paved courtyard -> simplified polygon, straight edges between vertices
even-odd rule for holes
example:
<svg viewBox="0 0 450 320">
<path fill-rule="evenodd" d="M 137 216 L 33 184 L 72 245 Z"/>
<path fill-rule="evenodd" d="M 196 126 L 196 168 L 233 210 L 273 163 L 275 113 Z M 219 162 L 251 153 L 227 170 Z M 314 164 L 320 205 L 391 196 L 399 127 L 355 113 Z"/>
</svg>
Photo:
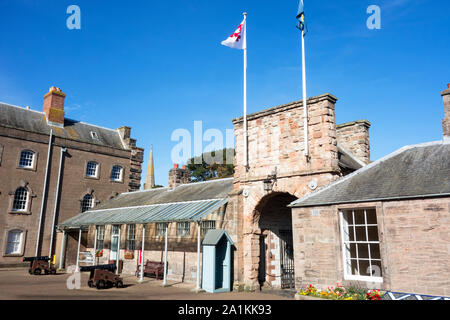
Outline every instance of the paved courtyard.
<svg viewBox="0 0 450 320">
<path fill-rule="evenodd" d="M 114 288 L 99 290 L 87 286 L 89 273 L 81 273 L 81 285 L 80 289 L 68 290 L 66 283 L 70 275 L 66 274 L 48 275 L 35 276 L 29 275 L 26 268 L 18 268 L 16 269 L 0 269 L 0 300 L 10 299 L 17 300 L 76 300 L 80 299 L 119 300 L 292 300 L 289 293 L 285 292 L 257 292 L 253 293 L 243 292 L 235 292 L 215 294 L 203 293 L 194 293 L 190 291 L 196 284 L 168 282 L 168 287 L 161 287 L 162 281 L 155 280 L 154 278 L 145 278 L 146 282 L 139 284 L 136 277 L 127 275 L 123 276 L 125 288 L 118 289 Z"/>
</svg>

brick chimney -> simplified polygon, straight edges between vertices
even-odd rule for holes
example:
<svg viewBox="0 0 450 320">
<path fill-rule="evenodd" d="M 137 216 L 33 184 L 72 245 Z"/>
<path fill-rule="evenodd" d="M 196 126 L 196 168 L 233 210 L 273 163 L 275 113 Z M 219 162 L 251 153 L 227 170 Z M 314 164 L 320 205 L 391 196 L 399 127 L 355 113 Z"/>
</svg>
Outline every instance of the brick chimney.
<svg viewBox="0 0 450 320">
<path fill-rule="evenodd" d="M 44 100 L 43 111 L 46 115 L 46 118 L 48 122 L 60 125 L 64 125 L 64 103 L 66 95 L 62 92 L 60 88 L 57 88 L 53 86 L 49 90 L 49 92 L 44 96 Z"/>
<path fill-rule="evenodd" d="M 444 118 L 442 122 L 444 139 L 450 139 L 450 84 L 448 84 L 448 88 L 446 90 L 442 91 L 441 96 L 442 94 L 444 105 Z"/>
<path fill-rule="evenodd" d="M 180 169 L 178 164 L 174 164 L 174 168 L 172 168 L 169 172 L 169 177 L 168 186 L 171 190 L 172 189 L 180 185 L 190 183 L 191 178 L 190 173 L 186 166 L 184 166 Z"/>
</svg>

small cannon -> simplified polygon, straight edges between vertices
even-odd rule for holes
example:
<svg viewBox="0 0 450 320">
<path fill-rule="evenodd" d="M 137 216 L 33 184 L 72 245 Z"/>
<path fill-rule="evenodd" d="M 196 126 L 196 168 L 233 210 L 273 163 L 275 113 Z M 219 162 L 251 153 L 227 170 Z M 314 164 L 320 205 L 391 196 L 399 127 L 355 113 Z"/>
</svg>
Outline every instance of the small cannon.
<svg viewBox="0 0 450 320">
<path fill-rule="evenodd" d="M 95 287 L 100 290 L 114 286 L 117 288 L 123 288 L 123 279 L 114 273 L 115 269 L 116 269 L 116 265 L 112 264 L 106 264 L 108 265 L 86 266 L 80 267 L 80 272 L 90 272 L 90 276 L 88 282 L 88 286 L 92 288 Z"/>
<path fill-rule="evenodd" d="M 50 263 L 50 257 L 44 256 L 46 257 L 25 257 L 21 260 L 24 262 L 30 262 L 29 274 L 40 275 L 43 270 L 46 275 L 51 274 L 56 274 L 56 269 L 53 264 Z"/>
</svg>

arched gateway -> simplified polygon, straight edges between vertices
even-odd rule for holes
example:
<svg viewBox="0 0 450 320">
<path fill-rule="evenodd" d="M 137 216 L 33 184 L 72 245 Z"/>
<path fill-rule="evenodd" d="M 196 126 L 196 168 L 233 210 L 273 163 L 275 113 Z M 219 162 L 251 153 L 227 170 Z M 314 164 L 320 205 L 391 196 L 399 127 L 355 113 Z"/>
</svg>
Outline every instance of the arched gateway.
<svg viewBox="0 0 450 320">
<path fill-rule="evenodd" d="M 303 131 L 303 105 L 301 101 L 288 104 L 265 110 L 248 116 L 248 167 L 244 166 L 246 153 L 244 145 L 243 118 L 233 119 L 236 141 L 234 191 L 230 196 L 229 208 L 234 214 L 237 224 L 237 250 L 234 255 L 234 280 L 254 289 L 262 285 L 283 288 L 293 287 L 296 279 L 303 275 L 294 275 L 294 267 L 292 243 L 297 240 L 292 238 L 292 228 L 303 228 L 307 232 L 307 226 L 292 226 L 291 209 L 286 206 L 298 198 L 325 186 L 339 177 L 360 168 L 369 158 L 368 130 L 371 124 L 364 120 L 336 127 L 335 118 L 335 104 L 337 99 L 329 93 L 308 99 L 308 115 L 309 157 L 304 156 L 305 142 Z M 300 236 L 308 236 L 303 232 Z"/>
</svg>

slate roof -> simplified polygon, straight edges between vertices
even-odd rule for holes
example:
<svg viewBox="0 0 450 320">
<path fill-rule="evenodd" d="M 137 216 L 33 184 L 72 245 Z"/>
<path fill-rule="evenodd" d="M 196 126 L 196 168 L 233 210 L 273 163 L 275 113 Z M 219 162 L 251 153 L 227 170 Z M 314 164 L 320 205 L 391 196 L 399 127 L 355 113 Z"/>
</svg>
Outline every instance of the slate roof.
<svg viewBox="0 0 450 320">
<path fill-rule="evenodd" d="M 115 208 L 142 206 L 169 203 L 218 199 L 223 199 L 228 197 L 228 193 L 233 190 L 233 178 L 229 178 L 227 179 L 222 179 L 203 182 L 180 185 L 173 189 L 165 188 L 151 189 L 153 190 L 125 193 L 121 194 L 117 197 L 95 207 L 95 210 L 99 210 Z"/>
<path fill-rule="evenodd" d="M 419 198 L 445 196 L 450 196 L 450 141 L 440 141 L 404 147 L 393 153 L 335 182 L 324 188 L 291 203 L 288 207 L 305 207 L 386 200 Z"/>
<path fill-rule="evenodd" d="M 0 126 L 22 130 L 30 132 L 50 135 L 50 129 L 53 129 L 53 134 L 58 137 L 66 139 L 72 140 L 119 149 L 126 149 L 117 130 L 105 128 L 65 118 L 64 127 L 49 126 L 46 119 L 45 113 L 3 103 L 0 102 Z M 91 136 L 91 132 L 96 132 L 97 140 Z"/>
</svg>

